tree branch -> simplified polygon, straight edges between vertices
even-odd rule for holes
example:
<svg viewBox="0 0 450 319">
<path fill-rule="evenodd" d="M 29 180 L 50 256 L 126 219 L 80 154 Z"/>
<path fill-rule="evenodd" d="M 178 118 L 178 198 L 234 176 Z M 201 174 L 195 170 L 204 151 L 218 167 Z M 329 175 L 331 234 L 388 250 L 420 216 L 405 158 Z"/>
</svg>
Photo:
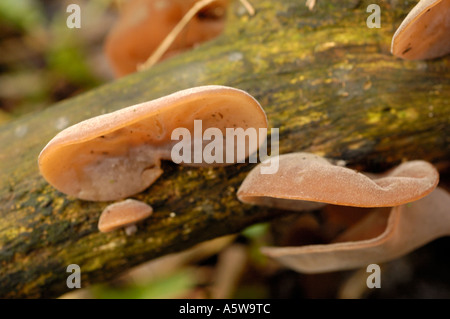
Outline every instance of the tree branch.
<svg viewBox="0 0 450 319">
<path fill-rule="evenodd" d="M 240 15 L 237 2 L 230 9 L 226 33 L 216 40 L 158 65 L 147 71 L 135 74 L 54 106 L 44 111 L 24 117 L 0 128 L 0 297 L 54 297 L 66 292 L 67 265 L 78 264 L 81 268 L 83 286 L 113 278 L 116 274 L 134 265 L 171 252 L 182 250 L 204 240 L 240 231 L 246 226 L 278 216 L 283 212 L 243 205 L 236 198 L 236 190 L 253 165 L 243 164 L 214 169 L 181 167 L 170 163 L 163 163 L 164 173 L 154 185 L 134 197 L 153 205 L 154 215 L 139 226 L 139 232 L 128 238 L 122 230 L 104 234 L 96 230 L 100 212 L 110 203 L 82 201 L 65 196 L 46 183 L 38 173 L 37 160 L 39 152 L 60 129 L 59 124 L 65 121 L 74 124 L 84 119 L 190 87 L 209 84 L 228 85 L 246 90 L 258 99 L 266 111 L 271 127 L 280 127 L 280 153 L 303 150 L 347 161 L 352 167 L 369 170 L 383 170 L 406 159 L 424 159 L 440 165 L 450 158 L 450 85 L 449 58 L 428 62 L 401 61 L 389 53 L 390 41 L 395 29 L 411 7 L 403 7 L 403 2 L 394 7 L 382 1 L 382 29 L 370 29 L 365 26 L 367 1 L 320 0 L 312 13 L 301 1 L 253 0 L 256 16 Z"/>
</svg>

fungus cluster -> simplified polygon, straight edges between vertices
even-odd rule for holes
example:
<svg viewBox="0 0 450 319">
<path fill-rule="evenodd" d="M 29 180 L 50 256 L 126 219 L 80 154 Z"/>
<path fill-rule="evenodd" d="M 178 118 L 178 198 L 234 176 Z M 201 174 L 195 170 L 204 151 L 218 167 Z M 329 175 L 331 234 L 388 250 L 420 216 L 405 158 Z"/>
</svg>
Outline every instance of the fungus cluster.
<svg viewBox="0 0 450 319">
<path fill-rule="evenodd" d="M 440 175 L 432 165 L 423 161 L 406 162 L 383 174 L 362 173 L 336 165 L 324 158 L 309 153 L 291 153 L 277 157 L 279 168 L 275 174 L 262 174 L 259 165 L 250 172 L 237 192 L 238 199 L 245 203 L 298 211 L 309 211 L 321 209 L 327 205 L 366 208 L 370 211 L 333 240 L 330 244 L 308 245 L 297 247 L 263 247 L 263 253 L 300 272 L 315 273 L 355 268 L 396 258 L 436 238 L 450 233 L 449 193 L 437 187 Z M 182 91 L 157 99 L 86 120 L 62 131 L 48 143 L 39 156 L 39 169 L 44 178 L 59 191 L 84 200 L 101 201 L 124 200 L 107 206 L 99 220 L 99 230 L 106 233 L 125 226 L 127 234 L 135 231 L 135 223 L 151 215 L 153 210 L 149 205 L 132 199 L 122 200 L 146 189 L 162 175 L 161 160 L 170 160 L 174 143 L 170 134 L 177 128 L 183 127 L 194 132 L 194 120 L 202 120 L 202 129 L 216 128 L 224 132 L 226 128 L 267 128 L 267 119 L 264 111 L 256 100 L 244 91 L 222 86 L 203 86 Z M 124 6 L 119 22 L 108 37 L 105 48 L 117 74 L 121 76 L 135 71 L 137 66 L 145 61 L 172 30 L 197 0 L 131 0 Z M 393 54 L 405 59 L 431 59 L 450 53 L 450 0 L 421 0 L 399 27 L 392 40 L 391 49 Z M 173 42 L 162 58 L 167 57 L 215 37 L 223 31 L 227 0 L 216 0 L 203 9 Z M 309 8 L 313 9 L 315 1 L 307 1 Z M 195 166 L 212 165 L 202 161 Z M 257 150 L 248 149 L 245 156 Z"/>
<path fill-rule="evenodd" d="M 448 232 L 450 221 L 448 210 L 450 195 L 441 189 L 435 189 L 439 180 L 438 171 L 430 164 L 423 161 L 412 161 L 404 163 L 384 174 L 378 175 L 357 172 L 351 169 L 335 165 L 326 159 L 309 153 L 293 153 L 279 156 L 279 171 L 274 175 L 265 175 L 260 173 L 261 163 L 250 172 L 236 194 L 241 202 L 299 211 L 318 209 L 328 204 L 352 207 L 374 208 L 368 214 L 334 240 L 334 243 L 321 245 L 308 245 L 297 247 L 264 247 L 262 252 L 283 264 L 297 271 L 308 273 L 317 273 L 355 268 L 396 258 Z"/>
<path fill-rule="evenodd" d="M 194 133 L 194 120 L 202 120 L 202 129 L 215 128 L 226 134 L 226 128 L 240 128 L 244 131 L 249 128 L 254 128 L 258 133 L 260 128 L 267 128 L 267 119 L 264 111 L 256 100 L 246 92 L 233 88 L 221 86 L 202 86 L 181 91 L 158 99 L 132 106 L 86 120 L 61 131 L 50 141 L 40 153 L 38 161 L 40 172 L 47 181 L 61 192 L 81 199 L 95 201 L 105 201 L 120 200 L 138 193 L 149 187 L 163 172 L 161 168 L 161 160 L 172 160 L 171 151 L 176 141 L 172 140 L 172 132 L 178 128 L 184 128 Z M 250 145 L 245 151 L 245 157 L 254 152 L 259 145 Z M 194 166 L 216 166 L 204 160 Z M 111 209 L 123 208 L 131 202 L 127 202 L 120 206 L 115 206 Z M 227 148 L 223 147 L 223 157 L 227 156 Z M 259 143 L 264 140 L 257 137 Z M 241 159 L 236 157 L 236 161 Z"/>
</svg>

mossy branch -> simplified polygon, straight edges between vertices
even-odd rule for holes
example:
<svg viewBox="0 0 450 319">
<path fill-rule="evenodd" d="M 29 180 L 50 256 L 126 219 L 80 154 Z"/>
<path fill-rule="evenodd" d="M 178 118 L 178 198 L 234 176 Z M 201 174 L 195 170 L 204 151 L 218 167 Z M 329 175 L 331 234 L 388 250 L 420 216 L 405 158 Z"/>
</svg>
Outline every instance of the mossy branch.
<svg viewBox="0 0 450 319">
<path fill-rule="evenodd" d="M 163 162 L 164 174 L 152 187 L 134 197 L 153 205 L 155 214 L 140 226 L 137 234 L 128 238 L 122 230 L 106 234 L 97 232 L 97 224 L 100 213 L 109 203 L 83 201 L 65 196 L 46 183 L 38 173 L 37 158 L 40 150 L 60 129 L 61 123 L 73 124 L 87 118 L 194 86 L 213 84 L 233 86 L 247 91 L 258 99 L 266 111 L 271 126 L 280 128 L 280 152 L 307 151 L 347 161 L 352 167 L 369 170 L 383 170 L 407 159 L 423 159 L 433 162 L 443 169 L 450 156 L 450 58 L 427 62 L 404 61 L 391 56 L 389 49 L 392 34 L 412 5 L 382 3 L 382 29 L 369 29 L 366 25 L 368 1 L 320 0 L 312 12 L 300 1 L 253 0 L 256 14 L 250 18 L 237 2 L 230 7 L 228 27 L 224 35 L 216 40 L 156 66 L 145 72 L 135 74 L 44 110 L 0 127 L 0 297 L 54 297 L 66 292 L 67 265 L 78 264 L 81 268 L 83 286 L 113 278 L 116 274 L 134 265 L 171 252 L 182 250 L 204 240 L 240 231 L 246 226 L 279 216 L 281 212 L 241 204 L 236 197 L 236 191 L 252 164 L 242 164 L 216 169 L 187 168 Z"/>
</svg>

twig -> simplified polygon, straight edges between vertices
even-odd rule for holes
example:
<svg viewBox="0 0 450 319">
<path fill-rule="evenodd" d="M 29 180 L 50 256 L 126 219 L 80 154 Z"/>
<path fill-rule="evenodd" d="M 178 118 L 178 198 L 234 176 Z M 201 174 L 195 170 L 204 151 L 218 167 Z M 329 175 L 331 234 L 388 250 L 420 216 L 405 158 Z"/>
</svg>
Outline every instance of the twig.
<svg viewBox="0 0 450 319">
<path fill-rule="evenodd" d="M 251 17 L 252 16 L 255 14 L 255 10 L 252 5 L 251 5 L 249 1 L 245 0 L 240 0 L 240 1 L 244 7 L 245 7 Z"/>
<path fill-rule="evenodd" d="M 148 59 L 143 63 L 136 68 L 140 71 L 145 70 L 151 67 L 158 62 L 175 40 L 176 38 L 186 26 L 195 15 L 202 9 L 216 0 L 202 0 L 195 3 L 166 37 L 163 41 Z M 240 0 L 250 15 L 254 15 L 255 11 L 251 4 L 246 0 Z"/>
<path fill-rule="evenodd" d="M 305 4 L 311 12 L 314 8 L 316 3 L 316 0 L 306 0 L 306 4 Z"/>
</svg>

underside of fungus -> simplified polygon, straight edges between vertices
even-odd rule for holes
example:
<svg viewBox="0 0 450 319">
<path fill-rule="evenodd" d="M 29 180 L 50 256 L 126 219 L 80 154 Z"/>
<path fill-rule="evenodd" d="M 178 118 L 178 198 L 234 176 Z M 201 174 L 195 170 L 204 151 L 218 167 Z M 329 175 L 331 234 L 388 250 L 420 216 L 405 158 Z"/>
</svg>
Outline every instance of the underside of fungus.
<svg viewBox="0 0 450 319">
<path fill-rule="evenodd" d="M 303 273 L 318 273 L 351 269 L 363 267 L 375 263 L 380 263 L 394 259 L 406 254 L 419 247 L 439 237 L 450 235 L 450 194 L 443 189 L 437 187 L 432 193 L 421 199 L 407 204 L 391 208 L 389 214 L 384 214 L 379 208 L 375 209 L 363 219 L 338 237 L 330 244 L 307 245 L 296 247 L 263 247 L 261 251 L 287 267 Z M 372 237 L 370 236 L 379 232 L 380 225 L 385 225 L 385 229 L 378 236 Z"/>
<path fill-rule="evenodd" d="M 278 160 L 279 168 L 276 174 L 262 174 L 260 167 L 268 163 L 260 163 L 248 174 L 237 193 L 238 198 L 243 202 L 252 204 L 299 211 L 319 209 L 326 204 L 338 205 L 342 209 L 334 211 L 334 215 L 344 217 L 346 208 L 352 215 L 366 209 L 366 215 L 352 224 L 329 244 L 307 245 L 287 247 L 263 247 L 263 253 L 277 260 L 282 264 L 297 271 L 308 273 L 316 273 L 356 268 L 373 263 L 383 262 L 400 256 L 437 237 L 450 233 L 449 194 L 440 189 L 435 190 L 439 180 L 439 174 L 431 164 L 423 161 L 412 161 L 404 163 L 383 174 L 360 173 L 348 168 L 335 165 L 328 160 L 313 154 L 300 152 L 282 155 L 269 160 Z"/>
<path fill-rule="evenodd" d="M 404 59 L 413 60 L 433 59 L 450 53 L 450 0 L 421 0 L 410 12 L 394 34 L 391 45 L 391 51 L 394 55 Z"/>
<path fill-rule="evenodd" d="M 39 166 L 41 173 L 48 182 L 63 193 L 86 200 L 103 201 L 122 199 L 142 191 L 154 182 L 162 173 L 160 166 L 160 160 L 171 160 L 171 149 L 178 142 L 171 139 L 172 131 L 177 128 L 185 128 L 190 131 L 194 132 L 194 120 L 202 120 L 203 132 L 208 128 L 218 128 L 225 136 L 226 128 L 258 129 L 267 127 L 266 115 L 257 101 L 244 91 L 222 86 L 205 86 L 185 90 L 151 101 L 136 105 L 86 120 L 64 130 L 55 136 L 42 151 L 39 157 Z M 257 150 L 249 147 L 244 155 L 247 156 Z M 198 166 L 210 165 L 203 162 Z"/>
<path fill-rule="evenodd" d="M 377 175 L 360 173 L 351 169 L 335 165 L 326 159 L 313 154 L 300 152 L 281 155 L 276 159 L 279 163 L 279 168 L 276 174 L 261 174 L 260 168 L 264 163 L 258 165 L 249 173 L 237 192 L 237 196 L 242 202 L 294 210 L 306 210 L 305 205 L 309 205 L 312 209 L 321 207 L 317 203 L 324 203 L 347 206 L 364 207 L 386 207 L 399 205 L 416 200 L 430 193 L 436 186 L 439 180 L 438 171 L 430 164 L 421 160 L 406 162 L 383 174 Z M 306 203 L 302 201 L 313 202 Z"/>
</svg>

